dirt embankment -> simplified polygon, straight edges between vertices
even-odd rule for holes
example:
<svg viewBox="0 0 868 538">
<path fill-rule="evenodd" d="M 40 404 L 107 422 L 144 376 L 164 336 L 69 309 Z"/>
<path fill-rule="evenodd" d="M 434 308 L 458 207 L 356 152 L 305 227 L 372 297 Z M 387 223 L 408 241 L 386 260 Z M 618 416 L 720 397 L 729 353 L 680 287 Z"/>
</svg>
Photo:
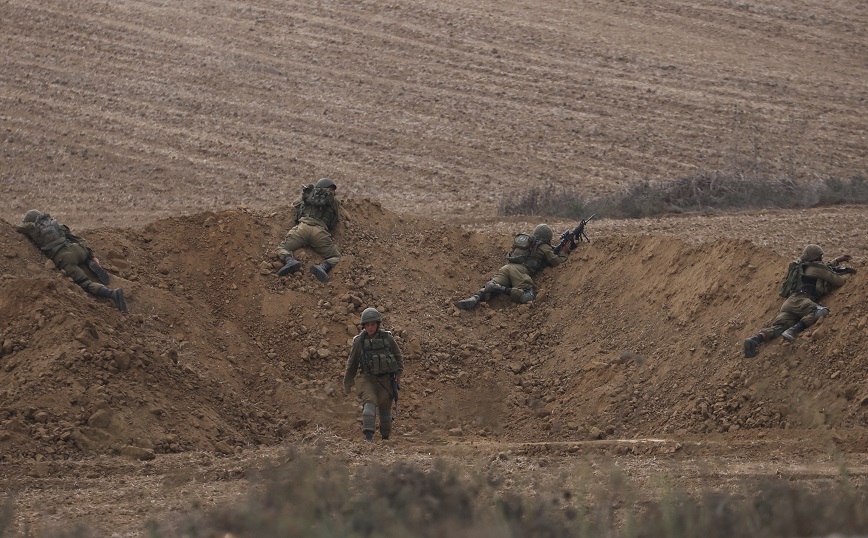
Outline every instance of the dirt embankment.
<svg viewBox="0 0 868 538">
<path fill-rule="evenodd" d="M 356 402 L 342 394 L 340 381 L 348 346 L 363 307 L 379 307 L 408 357 L 401 402 L 400 435 L 434 442 L 451 437 L 510 441 L 666 437 L 686 439 L 712 434 L 747 440 L 773 436 L 804 436 L 807 448 L 820 449 L 834 443 L 844 452 L 865 447 L 868 401 L 864 380 L 868 374 L 868 295 L 863 271 L 826 301 L 833 314 L 793 344 L 771 343 L 753 361 L 741 358 L 741 340 L 766 323 L 780 305 L 772 289 L 787 259 L 746 241 L 721 239 L 692 245 L 674 237 L 606 234 L 583 246 L 564 265 L 539 277 L 540 298 L 529 306 L 513 306 L 500 299 L 469 312 L 455 310 L 451 302 L 476 290 L 500 264 L 509 236 L 474 233 L 436 221 L 397 215 L 368 200 L 346 201 L 338 236 L 344 257 L 325 287 L 306 272 L 284 279 L 274 276 L 271 252 L 292 222 L 286 206 L 265 213 L 242 209 L 161 220 L 137 229 L 92 229 L 85 235 L 127 294 L 131 313 L 124 317 L 107 302 L 84 294 L 7 223 L 0 226 L 0 449 L 6 461 L 76 457 L 83 454 L 118 452 L 145 459 L 156 453 L 198 450 L 231 453 L 244 446 L 275 444 L 327 428 L 349 439 L 358 435 Z M 304 249 L 298 255 L 308 266 L 317 260 Z"/>
</svg>

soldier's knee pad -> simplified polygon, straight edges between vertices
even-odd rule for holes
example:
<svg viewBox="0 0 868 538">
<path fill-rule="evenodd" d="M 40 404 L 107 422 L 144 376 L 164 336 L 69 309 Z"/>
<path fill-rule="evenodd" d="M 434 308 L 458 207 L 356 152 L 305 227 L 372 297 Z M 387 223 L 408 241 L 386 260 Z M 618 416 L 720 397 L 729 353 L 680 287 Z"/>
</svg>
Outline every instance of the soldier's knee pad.
<svg viewBox="0 0 868 538">
<path fill-rule="evenodd" d="M 376 406 L 372 403 L 364 403 L 362 411 L 362 429 L 367 431 L 371 431 L 375 430 L 376 418 L 375 412 Z"/>
<path fill-rule="evenodd" d="M 522 289 L 513 288 L 513 291 L 511 295 L 511 299 L 515 302 L 521 304 L 525 304 L 530 302 L 535 299 L 535 293 L 532 289 L 520 290 Z"/>
</svg>

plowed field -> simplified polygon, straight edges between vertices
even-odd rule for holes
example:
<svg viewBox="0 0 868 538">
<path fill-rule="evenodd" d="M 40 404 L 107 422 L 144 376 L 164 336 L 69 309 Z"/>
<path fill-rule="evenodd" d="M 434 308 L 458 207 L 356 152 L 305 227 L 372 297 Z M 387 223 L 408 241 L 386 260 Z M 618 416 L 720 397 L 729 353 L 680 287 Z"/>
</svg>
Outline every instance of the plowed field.
<svg viewBox="0 0 868 538">
<path fill-rule="evenodd" d="M 255 486 L 251 477 L 295 446 L 347 463 L 448 460 L 503 476 L 505 488 L 530 480 L 553 484 L 589 461 L 612 461 L 650 491 L 659 472 L 690 490 L 728 487 L 743 477 L 784 476 L 808 484 L 835 481 L 842 463 L 863 488 L 868 468 L 868 213 L 859 206 L 745 212 L 623 221 L 602 218 L 587 225 L 590 239 L 561 266 L 541 273 L 537 301 L 518 307 L 500 298 L 466 313 L 451 304 L 477 290 L 502 263 L 514 232 L 531 230 L 541 219 L 497 217 L 498 203 L 535 185 L 552 183 L 588 196 L 613 192 L 633 180 L 668 180 L 700 170 L 747 170 L 797 178 L 864 176 L 868 153 L 868 13 L 859 2 L 527 2 L 504 1 L 356 2 L 194 1 L 0 2 L 0 463 L 0 489 L 16 508 L 12 531 L 25 535 L 81 522 L 106 535 L 139 536 L 150 518 L 170 528 L 180 514 L 232 500 Z M 342 371 L 362 309 L 377 306 L 405 352 L 406 370 L 394 438 L 367 445 L 360 440 L 358 404 L 341 390 Z M 821 243 L 829 257 L 847 252 L 859 273 L 825 300 L 832 314 L 791 344 L 774 341 L 751 360 L 742 358 L 742 341 L 771 320 L 781 303 L 775 289 L 787 263 L 809 242 Z M 326 176 L 335 179 L 344 210 L 336 235 L 343 257 L 325 286 L 306 271 L 285 279 L 275 276 L 273 250 L 290 227 L 300 186 Z M 47 211 L 86 237 L 127 295 L 128 316 L 69 282 L 14 226 L 31 207 Z M 297 253 L 307 267 L 320 260 L 304 249 Z M 558 233 L 572 223 L 550 220 Z"/>
</svg>

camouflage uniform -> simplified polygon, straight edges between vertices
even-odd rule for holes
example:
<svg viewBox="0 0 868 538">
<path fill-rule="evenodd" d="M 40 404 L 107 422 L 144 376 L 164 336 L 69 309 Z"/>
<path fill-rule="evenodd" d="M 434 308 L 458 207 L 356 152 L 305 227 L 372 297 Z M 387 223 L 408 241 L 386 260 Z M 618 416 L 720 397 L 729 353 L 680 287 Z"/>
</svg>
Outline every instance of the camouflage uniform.
<svg viewBox="0 0 868 538">
<path fill-rule="evenodd" d="M 293 273 L 301 268 L 301 264 L 293 256 L 293 251 L 304 246 L 310 246 L 316 253 L 324 258 L 322 263 L 311 268 L 311 272 L 319 279 L 323 281 L 329 280 L 327 274 L 339 261 L 341 256 L 332 235 L 339 219 L 340 204 L 334 197 L 334 192 L 336 188 L 331 180 L 323 178 L 313 186 L 306 186 L 301 198 L 293 204 L 296 209 L 295 225 L 287 234 L 284 240 L 277 248 L 277 256 L 287 264 L 277 272 L 281 276 Z M 331 190 L 328 205 L 318 206 L 304 202 L 308 189 L 324 191 Z M 316 185 L 331 185 L 326 187 L 320 187 Z"/>
<path fill-rule="evenodd" d="M 551 228 L 545 224 L 540 224 L 535 228 L 533 235 L 538 241 L 533 249 L 520 257 L 512 257 L 514 252 L 506 257 L 512 261 L 501 267 L 490 280 L 472 297 L 455 302 L 455 307 L 462 309 L 472 309 L 480 302 L 489 300 L 497 294 L 507 294 L 513 302 L 523 304 L 535 300 L 535 287 L 532 277 L 545 268 L 557 266 L 567 259 L 567 253 L 562 252 L 556 254 L 550 243 L 552 238 Z"/>
<path fill-rule="evenodd" d="M 816 323 L 818 319 L 828 314 L 829 309 L 820 305 L 816 302 L 832 290 L 845 284 L 847 279 L 833 270 L 840 262 L 850 260 L 849 255 L 838 258 L 826 264 L 822 263 L 822 250 L 816 245 L 808 245 L 799 261 L 804 265 L 804 272 L 800 285 L 785 301 L 769 327 L 762 328 L 756 335 L 745 340 L 744 347 L 745 358 L 756 356 L 759 345 L 781 336 L 792 342 L 800 332 Z M 848 271 L 855 273 L 855 268 Z"/>
<path fill-rule="evenodd" d="M 84 239 L 72 233 L 66 225 L 61 224 L 47 213 L 31 210 L 26 214 L 22 223 L 16 227 L 17 231 L 28 236 L 55 265 L 87 292 L 94 295 L 111 298 L 119 310 L 126 311 L 126 306 L 121 289 L 111 290 L 101 283 L 92 281 L 88 275 L 79 265 L 88 263 L 92 270 L 102 278 L 104 282 L 108 283 L 108 275 L 99 265 L 87 243 Z"/>
<path fill-rule="evenodd" d="M 354 338 L 345 371 L 343 383 L 345 393 L 350 394 L 358 373 L 357 395 L 362 405 L 362 430 L 368 440 L 372 439 L 376 423 L 375 410 L 379 410 L 380 432 L 383 439 L 389 439 L 392 425 L 391 406 L 394 395 L 393 379 L 397 382 L 403 372 L 403 361 L 401 352 L 391 333 L 379 328 L 379 320 L 375 335 L 369 335 L 364 330 Z"/>
<path fill-rule="evenodd" d="M 521 297 L 526 290 L 534 290 L 535 286 L 532 277 L 547 267 L 556 267 L 566 260 L 567 254 L 555 254 L 551 245 L 546 242 L 538 245 L 534 252 L 524 264 L 509 263 L 501 267 L 494 275 L 491 280 L 503 287 L 512 288 L 510 297 L 513 302 L 521 302 Z"/>
</svg>

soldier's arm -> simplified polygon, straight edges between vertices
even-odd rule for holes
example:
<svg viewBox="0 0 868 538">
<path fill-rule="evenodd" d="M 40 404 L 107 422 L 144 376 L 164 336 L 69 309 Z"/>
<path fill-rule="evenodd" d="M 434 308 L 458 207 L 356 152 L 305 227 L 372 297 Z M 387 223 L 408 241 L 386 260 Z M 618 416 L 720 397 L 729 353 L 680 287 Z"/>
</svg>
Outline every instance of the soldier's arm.
<svg viewBox="0 0 868 538">
<path fill-rule="evenodd" d="M 355 377 L 359 368 L 360 346 L 361 339 L 358 336 L 353 339 L 351 350 L 348 358 L 343 381 L 345 394 L 349 394 L 353 386 Z"/>
<path fill-rule="evenodd" d="M 294 222 L 298 225 L 303 207 L 303 200 L 301 197 L 295 201 L 292 206 L 295 210 Z"/>
<path fill-rule="evenodd" d="M 83 242 L 83 238 L 80 237 L 73 233 L 70 228 L 66 225 L 60 225 L 67 239 L 71 242 L 75 243 L 79 243 Z"/>
<path fill-rule="evenodd" d="M 825 266 L 820 266 L 808 265 L 805 270 L 805 275 L 811 277 L 815 277 L 824 281 L 836 288 L 841 286 L 846 283 L 847 279 L 846 276 L 837 274 L 829 268 Z"/>
<path fill-rule="evenodd" d="M 544 253 L 546 262 L 549 266 L 554 267 L 559 265 L 566 260 L 567 256 L 566 254 L 555 254 L 552 247 L 549 245 L 545 244 L 540 247 Z"/>
</svg>

